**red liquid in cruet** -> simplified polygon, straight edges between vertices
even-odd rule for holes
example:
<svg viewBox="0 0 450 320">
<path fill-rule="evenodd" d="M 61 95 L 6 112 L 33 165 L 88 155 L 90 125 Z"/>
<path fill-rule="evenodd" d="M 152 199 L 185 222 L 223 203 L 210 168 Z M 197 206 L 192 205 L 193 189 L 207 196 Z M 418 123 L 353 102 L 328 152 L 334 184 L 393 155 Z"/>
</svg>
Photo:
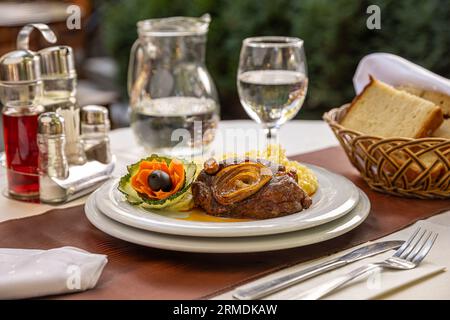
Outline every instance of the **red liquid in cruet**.
<svg viewBox="0 0 450 320">
<path fill-rule="evenodd" d="M 39 194 L 38 159 L 39 151 L 37 143 L 38 118 L 38 114 L 13 114 L 3 113 L 4 139 L 8 185 L 8 191 L 11 196 L 19 198 L 37 198 Z"/>
</svg>

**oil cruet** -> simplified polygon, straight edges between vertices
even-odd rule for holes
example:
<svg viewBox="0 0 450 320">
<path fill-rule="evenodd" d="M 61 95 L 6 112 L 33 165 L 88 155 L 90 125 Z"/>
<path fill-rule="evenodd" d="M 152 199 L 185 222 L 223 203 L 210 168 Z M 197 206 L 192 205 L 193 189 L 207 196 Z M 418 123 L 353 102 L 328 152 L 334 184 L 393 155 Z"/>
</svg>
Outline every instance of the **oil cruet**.
<svg viewBox="0 0 450 320">
<path fill-rule="evenodd" d="M 38 157 L 39 151 L 36 139 L 38 131 L 38 116 L 45 110 L 40 103 L 42 96 L 42 87 L 40 63 L 40 58 L 38 54 L 27 49 L 22 49 L 21 38 L 19 33 L 17 44 L 19 49 L 3 55 L 0 59 L 0 92 L 1 102 L 3 106 L 2 115 L 4 135 L 6 176 L 8 184 L 7 189 L 8 195 L 14 198 L 25 200 L 37 199 L 39 195 Z M 56 42 L 55 34 L 45 25 L 41 24 L 28 25 L 27 28 L 37 28 L 48 42 Z M 25 27 L 21 32 L 27 31 Z"/>
</svg>

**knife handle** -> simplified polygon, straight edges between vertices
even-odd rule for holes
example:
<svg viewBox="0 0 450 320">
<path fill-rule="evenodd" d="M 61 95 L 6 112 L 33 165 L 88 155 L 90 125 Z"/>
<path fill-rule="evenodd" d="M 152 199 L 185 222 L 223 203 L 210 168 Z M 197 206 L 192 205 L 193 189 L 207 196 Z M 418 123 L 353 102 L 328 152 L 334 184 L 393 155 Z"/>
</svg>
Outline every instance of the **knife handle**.
<svg viewBox="0 0 450 320">
<path fill-rule="evenodd" d="M 258 299 L 279 291 L 293 285 L 326 272 L 345 265 L 348 263 L 343 260 L 333 260 L 317 265 L 289 274 L 248 287 L 234 291 L 233 297 L 240 300 L 251 300 Z"/>
</svg>

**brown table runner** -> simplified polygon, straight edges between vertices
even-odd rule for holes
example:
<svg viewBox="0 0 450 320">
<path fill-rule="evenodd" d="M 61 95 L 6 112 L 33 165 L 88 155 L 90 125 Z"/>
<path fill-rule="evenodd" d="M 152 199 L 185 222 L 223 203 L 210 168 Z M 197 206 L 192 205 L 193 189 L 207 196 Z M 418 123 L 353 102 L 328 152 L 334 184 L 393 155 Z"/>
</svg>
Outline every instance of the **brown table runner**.
<svg viewBox="0 0 450 320">
<path fill-rule="evenodd" d="M 139 246 L 114 238 L 98 230 L 89 223 L 84 214 L 83 205 L 67 209 L 56 209 L 39 216 L 9 221 L 0 224 L 0 247 L 46 249 L 63 246 L 75 246 L 89 251 L 108 255 L 109 262 L 105 268 L 96 288 L 86 292 L 56 297 L 66 299 L 196 299 L 210 297 L 230 289 L 238 285 L 299 262 L 331 254 L 367 241 L 376 239 L 399 230 L 417 221 L 450 209 L 450 201 L 404 199 L 374 192 L 369 189 L 351 166 L 344 153 L 339 147 L 335 147 L 294 157 L 297 160 L 318 165 L 348 177 L 367 193 L 372 203 L 372 210 L 366 221 L 356 229 L 340 237 L 321 243 L 298 248 L 266 253 L 236 254 L 201 254 L 173 252 Z"/>
</svg>

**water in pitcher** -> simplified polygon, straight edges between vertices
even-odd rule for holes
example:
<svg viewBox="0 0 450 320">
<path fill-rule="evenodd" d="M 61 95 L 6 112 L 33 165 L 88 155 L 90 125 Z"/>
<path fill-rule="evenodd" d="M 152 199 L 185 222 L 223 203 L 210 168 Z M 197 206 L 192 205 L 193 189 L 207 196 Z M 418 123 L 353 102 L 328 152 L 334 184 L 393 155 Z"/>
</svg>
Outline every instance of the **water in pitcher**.
<svg viewBox="0 0 450 320">
<path fill-rule="evenodd" d="M 218 117 L 216 113 L 217 104 L 213 99 L 190 97 L 166 97 L 168 98 L 148 99 L 144 100 L 137 106 L 131 110 L 130 120 L 132 129 L 140 145 L 144 146 L 147 152 L 165 154 L 175 156 L 182 156 L 200 154 L 206 151 L 214 139 L 216 129 L 218 122 Z"/>
</svg>

